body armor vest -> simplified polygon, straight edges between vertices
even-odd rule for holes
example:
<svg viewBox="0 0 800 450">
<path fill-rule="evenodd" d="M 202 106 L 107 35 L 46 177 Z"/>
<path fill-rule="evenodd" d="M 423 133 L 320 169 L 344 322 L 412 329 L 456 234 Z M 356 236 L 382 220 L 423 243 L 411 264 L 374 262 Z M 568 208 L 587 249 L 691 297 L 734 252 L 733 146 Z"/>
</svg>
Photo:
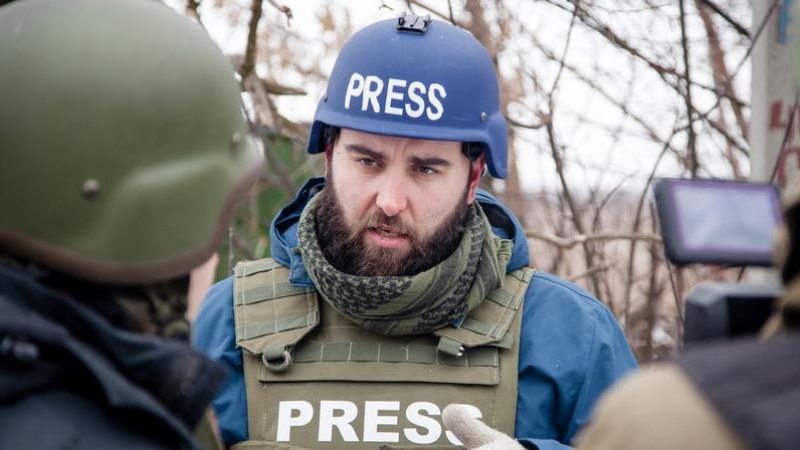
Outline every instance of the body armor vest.
<svg viewBox="0 0 800 450">
<path fill-rule="evenodd" d="M 522 305 L 535 269 L 527 267 L 506 275 L 502 287 L 490 292 L 485 300 L 470 313 L 459 328 L 447 327 L 428 335 L 386 336 L 363 330 L 324 301 L 319 301 L 315 291 L 290 285 L 288 268 L 268 259 L 238 264 L 235 271 L 234 306 L 237 345 L 242 348 L 247 399 L 249 440 L 235 445 L 236 449 L 354 449 L 453 448 L 460 443 L 442 424 L 440 414 L 448 403 L 472 404 L 475 416 L 495 428 L 513 437 L 516 413 L 519 337 Z"/>
</svg>

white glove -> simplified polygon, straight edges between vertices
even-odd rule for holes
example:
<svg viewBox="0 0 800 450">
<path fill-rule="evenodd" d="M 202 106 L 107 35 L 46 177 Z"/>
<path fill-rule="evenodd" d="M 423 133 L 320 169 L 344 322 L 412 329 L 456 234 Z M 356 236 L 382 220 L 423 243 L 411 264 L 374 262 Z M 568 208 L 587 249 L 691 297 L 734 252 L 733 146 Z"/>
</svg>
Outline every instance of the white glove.
<svg viewBox="0 0 800 450">
<path fill-rule="evenodd" d="M 455 404 L 450 404 L 444 408 L 442 415 L 443 421 L 446 427 L 462 442 L 466 449 L 471 450 L 526 450 L 517 441 L 505 434 L 491 428 L 478 419 L 473 416 L 465 405 Z"/>
</svg>

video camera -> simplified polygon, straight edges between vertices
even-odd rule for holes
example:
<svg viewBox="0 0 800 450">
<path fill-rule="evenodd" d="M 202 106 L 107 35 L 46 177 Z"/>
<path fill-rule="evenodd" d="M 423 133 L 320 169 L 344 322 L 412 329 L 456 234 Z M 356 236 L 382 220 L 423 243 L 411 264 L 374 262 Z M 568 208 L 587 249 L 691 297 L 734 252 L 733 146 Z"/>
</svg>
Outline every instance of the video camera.
<svg viewBox="0 0 800 450">
<path fill-rule="evenodd" d="M 721 180 L 664 178 L 656 181 L 653 186 L 656 209 L 667 259 L 673 264 L 679 266 L 691 264 L 712 264 L 730 267 L 770 267 L 773 263 L 774 235 L 781 223 L 782 217 L 778 188 L 772 184 Z M 719 339 L 729 339 L 758 332 L 773 310 L 773 304 L 784 289 L 779 281 L 743 282 L 703 282 L 696 285 L 686 296 L 684 314 L 684 345 L 689 346 L 700 342 Z"/>
</svg>

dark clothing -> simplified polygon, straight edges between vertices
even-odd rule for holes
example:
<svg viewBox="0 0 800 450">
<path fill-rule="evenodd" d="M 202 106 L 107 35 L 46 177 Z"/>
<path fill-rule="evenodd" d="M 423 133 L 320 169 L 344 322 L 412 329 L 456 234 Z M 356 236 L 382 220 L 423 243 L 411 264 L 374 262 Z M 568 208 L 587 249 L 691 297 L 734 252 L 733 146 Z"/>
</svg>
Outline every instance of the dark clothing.
<svg viewBox="0 0 800 450">
<path fill-rule="evenodd" d="M 40 284 L 32 274 L 0 264 L 0 449 L 30 448 L 43 449 L 146 448 L 183 449 L 198 448 L 190 433 L 226 376 L 224 369 L 189 348 L 186 343 L 137 334 L 114 328 L 100 316 L 78 302 Z"/>
<path fill-rule="evenodd" d="M 735 343 L 727 342 L 706 346 L 684 354 L 676 362 L 716 409 L 728 425 L 752 449 L 797 449 L 800 442 L 800 419 L 797 412 L 800 402 L 800 332 L 792 332 L 785 335 L 778 335 L 764 342 L 748 339 Z"/>
</svg>

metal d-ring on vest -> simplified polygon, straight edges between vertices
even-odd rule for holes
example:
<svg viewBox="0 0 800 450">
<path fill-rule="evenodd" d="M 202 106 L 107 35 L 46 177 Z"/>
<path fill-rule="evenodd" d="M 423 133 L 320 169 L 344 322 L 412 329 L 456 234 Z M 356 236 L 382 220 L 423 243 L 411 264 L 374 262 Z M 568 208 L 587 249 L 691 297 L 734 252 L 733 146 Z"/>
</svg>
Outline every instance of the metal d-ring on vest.
<svg viewBox="0 0 800 450">
<path fill-rule="evenodd" d="M 284 350 L 282 355 L 280 359 L 269 358 L 267 353 L 262 353 L 262 360 L 266 368 L 270 371 L 275 373 L 279 373 L 284 371 L 288 369 L 292 363 L 292 358 L 291 354 L 289 350 Z"/>
</svg>

